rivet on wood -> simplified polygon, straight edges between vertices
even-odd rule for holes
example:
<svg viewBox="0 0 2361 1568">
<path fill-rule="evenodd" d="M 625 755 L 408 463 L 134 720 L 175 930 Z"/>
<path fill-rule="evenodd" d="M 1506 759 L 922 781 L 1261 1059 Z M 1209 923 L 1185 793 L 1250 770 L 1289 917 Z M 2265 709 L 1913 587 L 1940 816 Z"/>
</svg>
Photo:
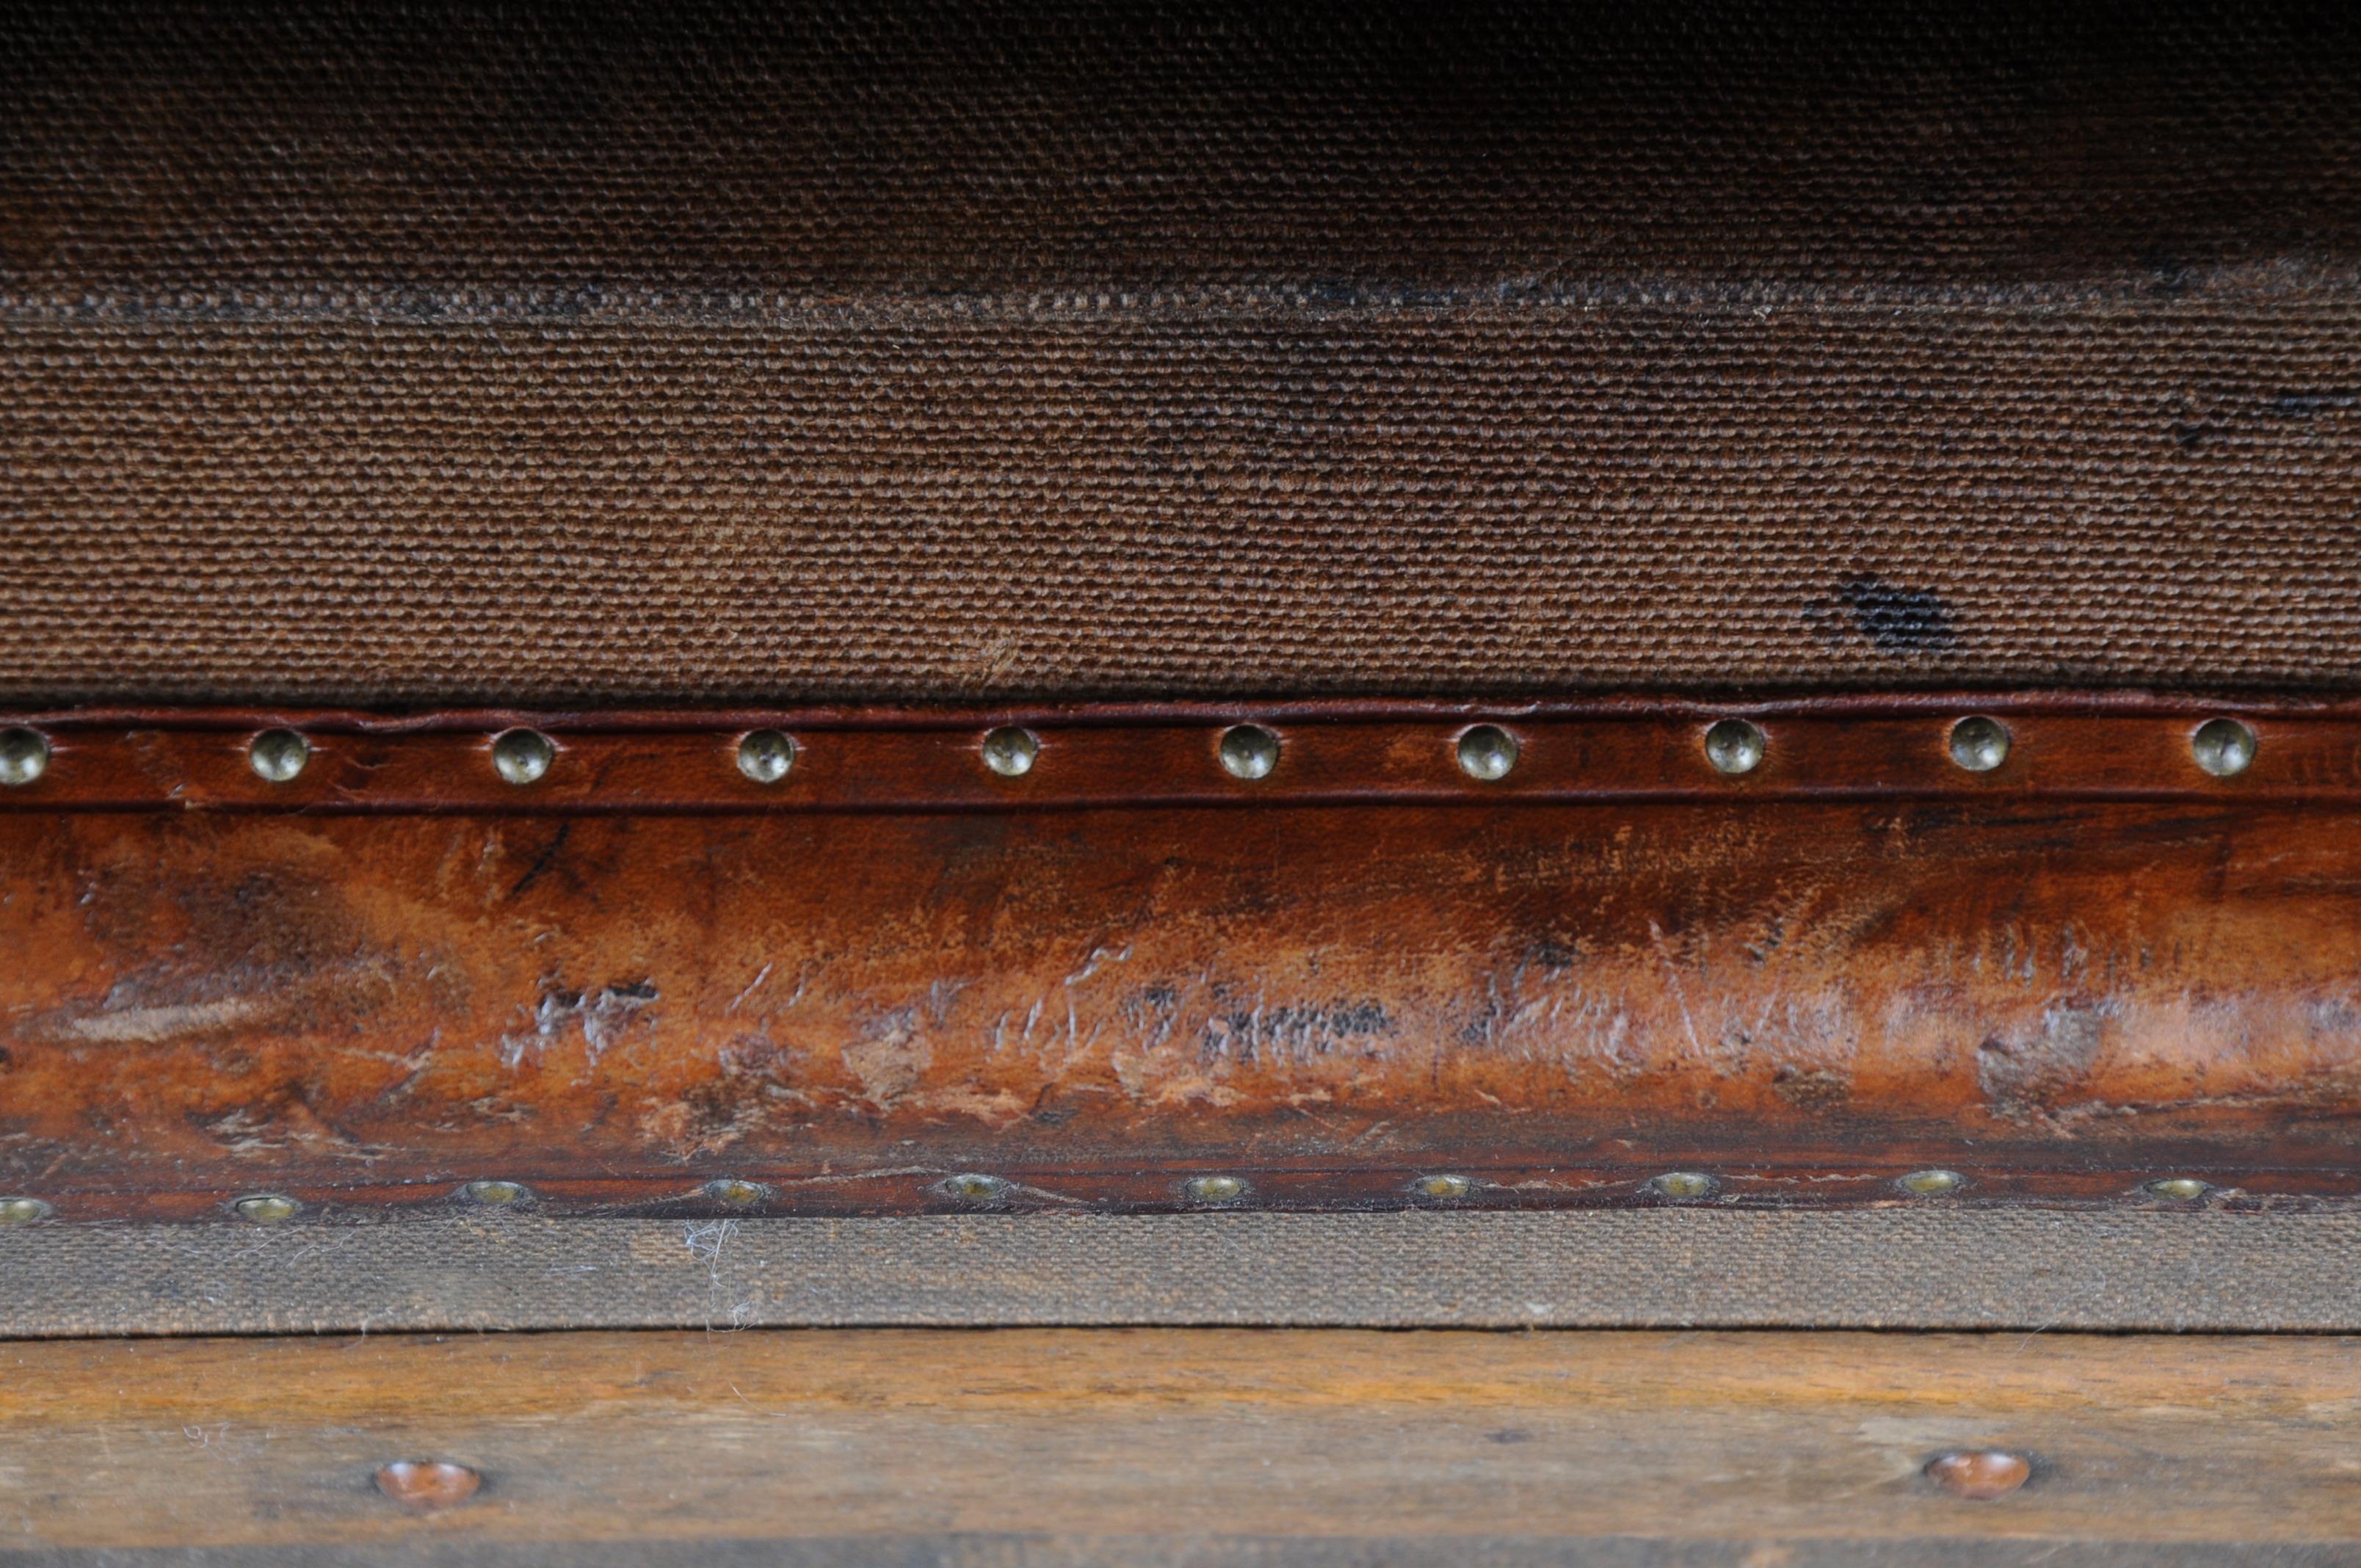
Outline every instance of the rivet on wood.
<svg viewBox="0 0 2361 1568">
<path fill-rule="evenodd" d="M 1189 1179 L 1183 1185 L 1183 1190 L 1191 1201 L 1204 1203 L 1225 1203 L 1237 1201 L 1246 1194 L 1248 1186 L 1244 1179 L 1228 1175 L 1205 1175 Z"/>
<path fill-rule="evenodd" d="M 1763 732 L 1754 724 L 1740 719 L 1724 719 L 1708 728 L 1704 741 L 1706 754 L 1712 766 L 1724 774 L 1738 775 L 1752 772 L 1763 759 L 1766 743 Z"/>
<path fill-rule="evenodd" d="M 795 762 L 798 751 L 793 739 L 776 729 L 752 731 L 741 738 L 736 750 L 737 766 L 746 778 L 762 784 L 776 784 L 786 777 Z"/>
<path fill-rule="evenodd" d="M 1944 1490 L 1965 1500 L 1993 1501 L 2020 1489 L 2031 1474 L 2031 1464 L 2025 1455 L 2002 1449 L 1954 1451 L 1937 1456 L 1923 1468 L 1926 1475 Z"/>
<path fill-rule="evenodd" d="M 549 737 L 531 729 L 513 729 L 498 735 L 492 746 L 492 760 L 497 773 L 506 782 L 519 786 L 532 784 L 544 776 L 555 759 L 556 748 Z"/>
<path fill-rule="evenodd" d="M 1005 1199 L 1014 1190 L 1015 1184 L 1005 1178 L 983 1173 L 967 1172 L 951 1175 L 942 1184 L 942 1189 L 947 1195 L 960 1201 L 972 1204 L 987 1204 Z"/>
<path fill-rule="evenodd" d="M 479 1491 L 482 1476 L 472 1467 L 444 1461 L 399 1461 L 381 1465 L 375 1474 L 376 1483 L 382 1495 L 405 1507 L 422 1510 L 447 1508 L 467 1502 Z"/>
<path fill-rule="evenodd" d="M 2012 746 L 2011 733 L 2000 721 L 1982 715 L 1961 718 L 1949 731 L 1949 747 L 1950 757 L 1962 769 L 1979 773 L 1998 769 L 2008 756 Z"/>
<path fill-rule="evenodd" d="M 733 1207 L 750 1207 L 763 1202 L 770 1194 L 770 1190 L 763 1184 L 743 1179 L 721 1178 L 707 1182 L 700 1190 L 702 1195 L 712 1201 Z"/>
<path fill-rule="evenodd" d="M 1234 726 L 1223 733 L 1218 750 L 1221 764 L 1226 772 L 1242 780 L 1258 780 L 1270 774 L 1279 758 L 1280 741 L 1275 732 L 1256 724 Z"/>
<path fill-rule="evenodd" d="M 1946 1169 L 1931 1168 L 1912 1172 L 1897 1179 L 1897 1185 L 1906 1191 L 1917 1196 L 1937 1196 L 1953 1192 L 1964 1185 L 1964 1179 L 1959 1173 Z"/>
<path fill-rule="evenodd" d="M 248 748 L 249 766 L 258 776 L 270 783 L 289 783 L 303 773 L 311 756 L 311 746 L 303 736 L 292 729 L 276 729 L 265 731 L 254 738 Z"/>
<path fill-rule="evenodd" d="M 50 758 L 50 749 L 46 738 L 34 729 L 19 727 L 0 730 L 0 786 L 22 786 L 33 784 L 46 773 Z"/>
<path fill-rule="evenodd" d="M 983 740 L 983 756 L 986 765 L 992 772 L 1005 777 L 1018 777 L 1029 773 L 1038 756 L 1038 740 L 1029 730 L 1015 727 L 1004 727 L 990 730 Z"/>
<path fill-rule="evenodd" d="M 37 1198 L 16 1196 L 0 1198 L 0 1225 L 13 1225 L 32 1223 L 49 1219 L 55 1212 L 51 1204 Z"/>
<path fill-rule="evenodd" d="M 2227 718 L 2216 718 L 2201 725 L 2191 737 L 2191 751 L 2196 762 L 2207 773 L 2223 778 L 2241 773 L 2254 762 L 2258 744 L 2255 731 L 2243 722 Z"/>
<path fill-rule="evenodd" d="M 241 1218 L 257 1224 L 276 1224 L 291 1219 L 300 1212 L 302 1206 L 297 1201 L 280 1194 L 265 1193 L 247 1196 L 236 1200 L 232 1208 Z"/>
<path fill-rule="evenodd" d="M 1460 767 L 1471 778 L 1490 783 L 1503 778 L 1514 768 L 1521 753 L 1521 743 L 1507 730 L 1495 725 L 1479 725 L 1464 732 L 1457 740 L 1456 754 Z"/>
<path fill-rule="evenodd" d="M 497 1207 L 512 1206 L 529 1201 L 532 1196 L 530 1190 L 519 1182 L 502 1179 L 481 1179 L 468 1182 L 463 1190 L 466 1197 L 476 1204 Z"/>
<path fill-rule="evenodd" d="M 1692 1171 L 1675 1171 L 1661 1174 L 1651 1179 L 1650 1186 L 1660 1196 L 1676 1200 L 1695 1200 L 1711 1195 L 1716 1190 L 1716 1180 L 1709 1175 Z"/>
<path fill-rule="evenodd" d="M 2147 1183 L 2145 1190 L 2152 1195 L 2178 1201 L 2192 1201 L 2203 1198 L 2211 1190 L 2209 1184 L 2198 1179 L 2183 1177 L 2155 1179 Z"/>
<path fill-rule="evenodd" d="M 1467 1196 L 1475 1185 L 1468 1177 L 1456 1174 L 1439 1173 L 1422 1176 L 1413 1182 L 1412 1189 L 1418 1195 L 1433 1200 L 1455 1200 Z"/>
</svg>

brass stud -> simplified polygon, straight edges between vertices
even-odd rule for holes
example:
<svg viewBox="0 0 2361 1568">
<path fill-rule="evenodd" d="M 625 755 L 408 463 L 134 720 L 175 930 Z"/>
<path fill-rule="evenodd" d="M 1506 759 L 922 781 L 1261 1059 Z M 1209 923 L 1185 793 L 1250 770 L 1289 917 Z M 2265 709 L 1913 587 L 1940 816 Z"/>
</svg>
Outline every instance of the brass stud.
<svg viewBox="0 0 2361 1568">
<path fill-rule="evenodd" d="M 1961 718 L 1951 729 L 1949 739 L 1949 752 L 1957 765 L 1967 771 L 1982 773 L 1999 768 L 2010 753 L 2013 740 L 2007 728 L 1997 720 L 1982 715 Z"/>
<path fill-rule="evenodd" d="M 1456 755 L 1460 767 L 1470 778 L 1492 783 L 1505 777 L 1515 767 L 1521 753 L 1521 743 L 1506 729 L 1494 725 L 1478 725 L 1462 733 L 1456 744 Z"/>
<path fill-rule="evenodd" d="M 786 778 L 796 759 L 798 747 L 789 736 L 775 729 L 752 731 L 741 738 L 736 749 L 737 766 L 743 776 L 755 783 L 768 785 Z"/>
<path fill-rule="evenodd" d="M 42 1200 L 30 1197 L 0 1197 L 0 1225 L 29 1224 L 49 1219 L 55 1213 L 52 1205 Z"/>
<path fill-rule="evenodd" d="M 2245 772 L 2254 762 L 2258 743 L 2255 731 L 2244 722 L 2228 718 L 2214 718 L 2200 726 L 2191 739 L 2192 756 L 2202 769 L 2217 777 L 2230 777 Z"/>
<path fill-rule="evenodd" d="M 1430 1199 L 1445 1201 L 1465 1198 L 1473 1189 L 1474 1184 L 1469 1178 L 1459 1174 L 1437 1173 L 1422 1176 L 1413 1182 L 1412 1189 L 1418 1195 Z"/>
<path fill-rule="evenodd" d="M 1763 733 L 1756 725 L 1741 719 L 1725 719 L 1713 724 L 1706 732 L 1704 747 L 1709 764 L 1723 774 L 1739 775 L 1752 772 L 1762 762 L 1767 743 Z"/>
<path fill-rule="evenodd" d="M 465 1465 L 441 1461 L 399 1461 L 381 1465 L 375 1473 L 375 1481 L 382 1495 L 405 1507 L 423 1511 L 451 1508 L 468 1501 L 481 1488 L 481 1473 Z"/>
<path fill-rule="evenodd" d="M 1039 748 L 1038 738 L 1027 729 L 1016 727 L 1003 727 L 990 730 L 983 740 L 983 755 L 985 764 L 993 773 L 1005 777 L 1020 777 L 1030 772 L 1036 762 Z"/>
<path fill-rule="evenodd" d="M 940 1185 L 947 1195 L 961 1202 L 972 1204 L 987 1204 L 1002 1201 L 1011 1195 L 1016 1184 L 1002 1177 L 982 1173 L 967 1172 L 951 1175 Z"/>
<path fill-rule="evenodd" d="M 1233 776 L 1248 781 L 1263 779 L 1275 769 L 1280 751 L 1280 739 L 1272 731 L 1258 725 L 1246 724 L 1233 727 L 1224 732 L 1217 750 L 1222 767 Z"/>
<path fill-rule="evenodd" d="M 1994 1501 L 2018 1490 L 2031 1475 L 2031 1464 L 2026 1455 L 2004 1450 L 1991 1449 L 1950 1452 L 1937 1456 L 1924 1467 L 1924 1474 L 1941 1489 L 1965 1500 Z"/>
<path fill-rule="evenodd" d="M 2153 1180 L 2145 1184 L 2145 1190 L 2155 1196 L 2177 1201 L 2192 1201 L 2202 1199 L 2212 1190 L 2210 1184 L 2201 1179 L 2186 1177 L 2175 1177 Z"/>
<path fill-rule="evenodd" d="M 17 727 L 0 731 L 0 785 L 15 787 L 32 784 L 46 773 L 51 755 L 48 740 L 38 732 L 27 728 Z"/>
<path fill-rule="evenodd" d="M 528 1188 L 518 1182 L 503 1179 L 482 1179 L 468 1182 L 463 1189 L 464 1195 L 471 1201 L 480 1205 L 495 1207 L 511 1206 L 530 1201 L 533 1195 Z"/>
<path fill-rule="evenodd" d="M 312 748 L 304 737 L 292 729 L 276 729 L 257 735 L 248 746 L 248 761 L 253 772 L 263 780 L 276 784 L 290 783 L 302 773 L 311 758 Z"/>
<path fill-rule="evenodd" d="M 770 1189 L 765 1185 L 743 1179 L 721 1178 L 707 1182 L 699 1190 L 703 1196 L 714 1201 L 733 1207 L 751 1207 L 760 1203 L 770 1196 Z"/>
<path fill-rule="evenodd" d="M 513 729 L 498 735 L 492 746 L 492 761 L 498 775 L 511 785 L 529 785 L 544 778 L 555 759 L 556 748 L 548 736 L 531 729 Z"/>
<path fill-rule="evenodd" d="M 1711 1176 L 1695 1171 L 1675 1171 L 1661 1174 L 1652 1179 L 1650 1185 L 1659 1196 L 1680 1201 L 1695 1200 L 1709 1196 L 1716 1190 L 1717 1183 Z"/>
<path fill-rule="evenodd" d="M 1955 1191 L 1964 1185 L 1964 1179 L 1959 1173 L 1946 1169 L 1931 1168 L 1910 1173 L 1897 1179 L 1896 1185 L 1905 1191 L 1920 1196 L 1940 1196 Z"/>
<path fill-rule="evenodd" d="M 269 1225 L 280 1223 L 291 1219 L 301 1212 L 302 1205 L 295 1200 L 280 1194 L 264 1193 L 237 1198 L 233 1206 L 235 1211 L 241 1218 L 257 1224 Z"/>
<path fill-rule="evenodd" d="M 1189 1179 L 1183 1185 L 1183 1190 L 1192 1201 L 1213 1204 L 1234 1202 L 1246 1195 L 1248 1185 L 1245 1179 L 1229 1175 L 1205 1175 Z"/>
</svg>

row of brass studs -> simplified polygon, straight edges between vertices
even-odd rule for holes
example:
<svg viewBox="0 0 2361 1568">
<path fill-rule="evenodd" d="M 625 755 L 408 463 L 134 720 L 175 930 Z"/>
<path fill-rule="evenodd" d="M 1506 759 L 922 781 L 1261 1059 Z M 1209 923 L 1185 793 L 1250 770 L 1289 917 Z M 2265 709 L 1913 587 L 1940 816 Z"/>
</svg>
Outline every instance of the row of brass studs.
<svg viewBox="0 0 2361 1568">
<path fill-rule="evenodd" d="M 2191 757 L 2209 774 L 2225 778 L 2244 772 L 2254 761 L 2258 740 L 2252 728 L 2236 719 L 2214 718 L 2201 725 L 2191 736 Z M 1499 725 L 1480 724 L 1461 732 L 1454 744 L 1458 766 L 1472 779 L 1492 783 L 1506 778 L 1518 764 L 1522 746 L 1515 736 Z M 491 749 L 492 766 L 502 780 L 518 786 L 534 784 L 547 773 L 558 752 L 550 736 L 532 729 L 513 729 L 498 735 Z M 1764 730 L 1752 722 L 1731 718 L 1707 728 L 1701 740 L 1706 760 L 1718 773 L 1736 776 L 1754 772 L 1768 752 Z M 1988 716 L 1972 716 L 1957 720 L 1949 732 L 1949 753 L 1957 766 L 1972 773 L 1993 772 L 2009 756 L 2013 740 L 2005 724 Z M 1279 764 L 1282 744 L 1277 733 L 1257 724 L 1241 724 L 1224 730 L 1216 751 L 1222 768 L 1239 780 L 1255 781 L 1269 775 Z M 735 751 L 741 773 L 759 784 L 775 784 L 788 777 L 799 752 L 796 741 L 780 729 L 760 729 L 742 736 Z M 279 728 L 257 735 L 248 746 L 248 761 L 257 776 L 277 784 L 294 781 L 308 766 L 313 749 L 304 735 Z M 49 740 L 37 730 L 15 727 L 0 732 L 0 785 L 28 785 L 45 775 L 51 759 Z M 996 775 L 1013 778 L 1030 773 L 1040 750 L 1039 739 L 1028 729 L 1005 726 L 986 732 L 980 750 L 984 765 Z"/>
<path fill-rule="evenodd" d="M 941 1196 L 970 1206 L 989 1207 L 1022 1198 L 1024 1187 L 1006 1177 L 967 1171 L 949 1177 L 936 1186 Z M 1253 1196 L 1251 1183 L 1241 1176 L 1206 1173 L 1180 1181 L 1178 1193 L 1191 1203 L 1211 1208 L 1235 1205 Z M 1641 1185 L 1642 1193 L 1673 1201 L 1699 1201 L 1721 1193 L 1722 1182 L 1708 1173 L 1682 1170 L 1660 1173 Z M 725 1178 L 708 1182 L 687 1195 L 738 1209 L 754 1208 L 773 1197 L 773 1188 L 746 1179 Z M 228 1208 L 239 1217 L 258 1224 L 275 1224 L 293 1219 L 303 1211 L 301 1201 L 280 1193 L 253 1193 L 233 1200 Z M 1468 1198 L 1483 1184 L 1458 1173 L 1436 1172 L 1418 1176 L 1406 1187 L 1410 1196 L 1444 1202 Z M 514 1207 L 531 1203 L 535 1196 L 525 1184 L 502 1179 L 467 1182 L 459 1191 L 469 1201 L 488 1207 Z M 1967 1179 L 1951 1169 L 1927 1169 L 1896 1178 L 1893 1185 L 1911 1197 L 1934 1198 L 1954 1194 L 1968 1186 Z M 2181 1203 L 2195 1203 L 2215 1190 L 2209 1182 L 2182 1175 L 2147 1181 L 2138 1190 L 2148 1196 Z M 43 1199 L 0 1196 L 0 1225 L 29 1224 L 55 1218 L 56 1207 Z"/>
</svg>

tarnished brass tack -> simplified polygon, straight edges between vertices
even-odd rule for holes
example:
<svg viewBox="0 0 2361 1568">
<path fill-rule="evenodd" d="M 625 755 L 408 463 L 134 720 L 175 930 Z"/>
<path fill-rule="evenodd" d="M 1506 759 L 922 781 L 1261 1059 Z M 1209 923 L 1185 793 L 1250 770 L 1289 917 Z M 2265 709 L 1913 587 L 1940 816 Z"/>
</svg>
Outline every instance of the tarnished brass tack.
<svg viewBox="0 0 2361 1568">
<path fill-rule="evenodd" d="M 1660 1196 L 1678 1200 L 1692 1200 L 1710 1196 L 1718 1187 L 1714 1178 L 1704 1173 L 1690 1171 L 1675 1171 L 1661 1174 L 1652 1179 L 1650 1185 Z"/>
<path fill-rule="evenodd" d="M 1507 730 L 1496 725 L 1478 725 L 1464 732 L 1457 741 L 1456 753 L 1460 767 L 1471 778 L 1490 783 L 1503 778 L 1515 767 L 1521 753 L 1521 743 Z"/>
<path fill-rule="evenodd" d="M 1741 719 L 1725 719 L 1713 724 L 1706 733 L 1704 747 L 1710 764 L 1723 774 L 1737 775 L 1752 772 L 1763 762 L 1766 745 L 1764 734 L 1757 726 Z"/>
<path fill-rule="evenodd" d="M 246 1196 L 234 1201 L 234 1210 L 241 1218 L 257 1224 L 275 1224 L 290 1220 L 301 1212 L 302 1205 L 296 1201 L 281 1194 L 264 1193 Z"/>
<path fill-rule="evenodd" d="M 298 732 L 285 729 L 274 729 L 257 735 L 248 745 L 248 764 L 258 776 L 270 783 L 281 784 L 292 781 L 303 772 L 311 758 L 312 749 L 307 740 Z"/>
<path fill-rule="evenodd" d="M 50 760 L 50 748 L 45 737 L 31 729 L 17 727 L 0 730 L 0 786 L 22 786 L 33 784 L 46 773 Z"/>
<path fill-rule="evenodd" d="M 1910 1173 L 1897 1179 L 1897 1185 L 1906 1191 L 1918 1196 L 1934 1196 L 1950 1193 L 1964 1185 L 1964 1179 L 1959 1173 L 1946 1169 L 1931 1168 Z"/>
<path fill-rule="evenodd" d="M 2174 1177 L 2147 1181 L 2145 1190 L 2152 1195 L 2179 1201 L 2191 1201 L 2202 1199 L 2211 1190 L 2210 1185 L 2201 1179 L 2186 1177 Z"/>
<path fill-rule="evenodd" d="M 1036 762 L 1039 749 L 1038 738 L 1028 730 L 1015 727 L 1004 727 L 989 730 L 983 742 L 983 756 L 986 765 L 992 772 L 1005 777 L 1018 777 L 1029 773 Z"/>
<path fill-rule="evenodd" d="M 1414 1192 L 1426 1198 L 1437 1200 L 1453 1200 L 1466 1197 L 1472 1190 L 1474 1185 L 1469 1178 L 1459 1174 L 1437 1173 L 1421 1176 L 1412 1184 Z"/>
<path fill-rule="evenodd" d="M 776 784 L 787 776 L 796 760 L 797 747 L 789 736 L 775 729 L 752 731 L 741 739 L 736 751 L 737 765 L 746 778 L 762 784 Z"/>
<path fill-rule="evenodd" d="M 1923 1468 L 1926 1475 L 1944 1490 L 1962 1499 L 1985 1501 L 1999 1499 L 2019 1489 L 2030 1475 L 2032 1464 L 2025 1455 L 2004 1449 L 1953 1451 L 1936 1456 Z"/>
<path fill-rule="evenodd" d="M 383 1495 L 404 1507 L 423 1510 L 447 1508 L 467 1502 L 481 1489 L 481 1474 L 469 1466 L 444 1461 L 397 1461 L 381 1465 L 375 1474 L 376 1484 Z"/>
<path fill-rule="evenodd" d="M 49 1219 L 55 1212 L 52 1205 L 40 1199 L 20 1196 L 0 1197 L 0 1225 L 27 1224 Z"/>
<path fill-rule="evenodd" d="M 1959 767 L 1975 773 L 1990 772 L 2001 766 L 2010 753 L 2013 740 L 2009 731 L 2001 722 L 1989 717 L 1974 716 L 1960 719 L 1950 730 L 1948 743 L 1950 755 Z"/>
<path fill-rule="evenodd" d="M 463 1190 L 466 1197 L 477 1204 L 498 1207 L 511 1206 L 529 1201 L 532 1197 L 530 1190 L 521 1183 L 504 1179 L 482 1179 L 468 1182 Z"/>
<path fill-rule="evenodd" d="M 1239 1200 L 1246 1194 L 1249 1186 L 1244 1179 L 1228 1175 L 1205 1175 L 1189 1179 L 1184 1184 L 1184 1192 L 1191 1201 L 1206 1203 L 1225 1203 Z"/>
<path fill-rule="evenodd" d="M 770 1189 L 763 1184 L 743 1179 L 721 1178 L 707 1182 L 700 1190 L 702 1195 L 712 1201 L 733 1207 L 750 1207 L 763 1202 L 770 1194 Z"/>
<path fill-rule="evenodd" d="M 947 1195 L 960 1201 L 973 1204 L 983 1204 L 1003 1201 L 1014 1191 L 1015 1184 L 1004 1177 L 983 1173 L 967 1172 L 951 1175 L 941 1185 Z"/>
<path fill-rule="evenodd" d="M 1250 781 L 1264 778 L 1273 771 L 1280 755 L 1280 740 L 1273 731 L 1255 724 L 1233 726 L 1223 734 L 1217 750 L 1222 767 L 1235 777 Z"/>
<path fill-rule="evenodd" d="M 514 729 L 498 735 L 492 746 L 492 762 L 499 776 L 512 785 L 528 785 L 544 778 L 555 759 L 556 748 L 548 736 L 531 729 Z"/>
<path fill-rule="evenodd" d="M 2199 766 L 2214 776 L 2226 777 L 2244 773 L 2255 759 L 2258 744 L 2256 733 L 2248 725 L 2235 719 L 2216 718 L 2201 725 L 2191 737 L 2191 752 Z"/>
</svg>

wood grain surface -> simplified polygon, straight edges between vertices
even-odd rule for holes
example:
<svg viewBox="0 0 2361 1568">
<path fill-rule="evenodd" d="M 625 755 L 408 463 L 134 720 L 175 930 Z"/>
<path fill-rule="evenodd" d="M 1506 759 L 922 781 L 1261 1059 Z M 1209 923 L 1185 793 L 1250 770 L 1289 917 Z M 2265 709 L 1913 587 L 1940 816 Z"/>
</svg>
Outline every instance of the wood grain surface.
<svg viewBox="0 0 2361 1568">
<path fill-rule="evenodd" d="M 1442 1333 L 1001 1331 L 577 1334 L 438 1338 L 65 1342 L 0 1348 L 0 1529 L 13 1547 L 90 1547 L 877 1538 L 987 1532 L 1187 1538 L 1208 1549 L 1234 1537 L 1641 1536 L 1761 1544 L 1806 1538 L 1933 1541 L 1962 1538 L 2194 1543 L 2361 1542 L 2361 1344 L 2329 1339 L 1677 1333 Z M 2031 1479 L 1997 1501 L 1963 1501 L 1923 1475 L 1942 1453 L 1993 1447 L 2026 1457 Z M 379 1466 L 464 1464 L 481 1481 L 462 1502 L 421 1511 L 379 1489 Z"/>
</svg>

